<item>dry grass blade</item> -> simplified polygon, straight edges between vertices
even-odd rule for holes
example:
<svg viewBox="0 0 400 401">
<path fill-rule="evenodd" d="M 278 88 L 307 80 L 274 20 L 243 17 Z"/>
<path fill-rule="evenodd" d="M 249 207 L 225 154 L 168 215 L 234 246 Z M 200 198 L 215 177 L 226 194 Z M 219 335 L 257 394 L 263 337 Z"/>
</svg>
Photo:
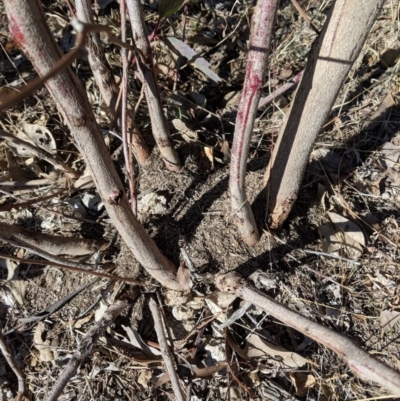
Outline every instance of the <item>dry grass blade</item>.
<svg viewBox="0 0 400 401">
<path fill-rule="evenodd" d="M 271 298 L 262 294 L 248 284 L 245 280 L 235 273 L 229 273 L 216 278 L 216 284 L 219 289 L 226 292 L 235 294 L 239 297 L 259 307 L 277 319 L 330 349 L 338 355 L 351 369 L 357 376 L 364 380 L 370 380 L 381 385 L 398 396 L 400 396 L 400 374 L 386 365 L 371 356 L 354 342 L 348 338 L 309 319 L 279 303 Z"/>
</svg>

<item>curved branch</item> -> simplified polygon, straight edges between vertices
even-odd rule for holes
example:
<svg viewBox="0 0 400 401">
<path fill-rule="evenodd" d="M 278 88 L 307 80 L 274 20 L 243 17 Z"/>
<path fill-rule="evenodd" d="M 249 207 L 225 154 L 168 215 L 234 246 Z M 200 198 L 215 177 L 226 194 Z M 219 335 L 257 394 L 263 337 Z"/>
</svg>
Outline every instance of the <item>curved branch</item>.
<svg viewBox="0 0 400 401">
<path fill-rule="evenodd" d="M 384 387 L 396 395 L 400 396 L 400 374 L 375 358 L 370 355 L 354 342 L 348 338 L 305 317 L 267 296 L 262 294 L 248 284 L 245 280 L 235 273 L 229 273 L 217 277 L 216 282 L 217 287 L 222 291 L 235 294 L 244 300 L 250 302 L 255 305 L 264 310 L 280 321 L 335 352 L 349 367 L 357 376 L 364 380 L 370 380 Z"/>
<path fill-rule="evenodd" d="M 247 60 L 246 74 L 241 97 L 238 108 L 231 156 L 230 179 L 229 184 L 231 196 L 231 206 L 234 220 L 245 243 L 251 246 L 256 245 L 260 238 L 259 232 L 246 194 L 245 183 L 247 160 L 253 128 L 266 71 L 269 52 L 269 47 L 273 29 L 278 0 L 258 0 L 252 19 L 252 30 L 250 40 L 250 45 Z"/>
<path fill-rule="evenodd" d="M 168 288 L 181 291 L 186 288 L 176 280 L 176 268 L 161 252 L 132 212 L 122 184 L 96 122 L 84 89 L 69 66 L 46 82 L 46 86 L 53 98 L 58 109 L 69 129 L 71 139 L 82 155 L 92 176 L 99 193 L 103 200 L 111 221 L 128 247 L 142 266 L 157 280 Z M 5 0 L 5 4 L 9 23 L 9 28 L 15 40 L 20 46 L 31 61 L 39 75 L 43 76 L 50 71 L 60 58 L 60 51 L 51 34 L 38 0 Z"/>
</svg>

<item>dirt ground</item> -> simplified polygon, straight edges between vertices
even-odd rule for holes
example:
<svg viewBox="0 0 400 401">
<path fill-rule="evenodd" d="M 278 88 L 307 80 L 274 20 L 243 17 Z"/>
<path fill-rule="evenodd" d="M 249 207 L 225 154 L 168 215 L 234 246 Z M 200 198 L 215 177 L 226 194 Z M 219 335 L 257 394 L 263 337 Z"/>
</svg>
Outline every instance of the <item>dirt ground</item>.
<svg viewBox="0 0 400 401">
<path fill-rule="evenodd" d="M 329 120 L 315 142 L 298 200 L 282 230 L 269 231 L 263 178 L 273 144 L 294 94 L 292 89 L 257 115 L 248 163 L 247 190 L 263 238 L 254 249 L 244 245 L 232 221 L 228 191 L 229 161 L 238 99 L 243 82 L 250 18 L 255 2 L 236 0 L 189 1 L 182 10 L 161 24 L 158 35 L 181 37 L 185 22 L 185 42 L 210 62 L 213 71 L 223 80 L 218 86 L 191 65 L 182 62 L 174 91 L 174 74 L 160 74 L 159 83 L 174 142 L 185 169 L 179 175 L 166 170 L 152 139 L 146 101 L 142 101 L 136 120 L 153 150 L 148 164 L 137 169 L 139 219 L 165 255 L 178 266 L 185 252 L 195 267 L 193 291 L 181 295 L 160 287 L 139 265 L 113 228 L 93 185 L 48 197 L 60 190 L 58 175 L 49 163 L 19 154 L 4 141 L 0 141 L 0 221 L 48 234 L 108 241 L 107 249 L 79 258 L 79 262 L 116 264 L 113 274 L 137 279 L 146 284 L 145 290 L 124 282 L 118 291 L 129 295 L 129 305 L 98 342 L 92 354 L 68 383 L 60 400 L 175 400 L 160 354 L 148 299 L 156 296 L 163 305 L 164 318 L 175 345 L 179 375 L 193 400 L 395 400 L 384 389 L 358 379 L 331 351 L 253 307 L 225 331 L 218 326 L 243 304 L 220 294 L 213 285 L 216 274 L 234 270 L 254 280 L 259 289 L 306 316 L 349 337 L 390 366 L 400 371 L 400 293 L 399 289 L 400 201 L 400 75 L 400 6 L 398 0 L 387 0 L 334 106 Z M 52 266 L 7 261 L 3 257 L 0 261 L 0 316 L 3 334 L 24 374 L 33 400 L 44 400 L 86 333 L 102 315 L 116 283 Z M 316 36 L 288 0 L 281 0 L 263 96 L 267 96 L 304 68 L 308 52 Z M 66 130 L 47 91 L 43 89 L 0 116 L 1 129 L 13 133 L 27 124 L 46 126 L 61 156 L 70 166 L 84 173 L 84 161 L 65 135 Z M 4 98 L 7 89 L 35 77 L 33 68 L 8 33 L 4 8 L 1 4 L 0 101 Z M 43 1 L 51 30 L 65 53 L 71 49 L 74 39 L 67 22 L 72 18 L 66 2 Z M 86 59 L 78 59 L 72 67 L 85 86 L 99 125 L 107 132 L 111 123 Z M 0 359 L 0 399 L 14 399 L 17 391 L 17 379 L 4 359 Z M 326 0 L 298 1 L 319 30 L 333 2 Z M 95 8 L 98 22 L 113 26 L 118 35 L 120 23 L 118 2 L 102 2 Z M 168 72 L 176 68 L 177 56 L 158 38 L 152 44 L 156 62 Z M 121 141 L 110 133 L 104 135 L 120 174 L 127 186 Z M 51 184 L 32 189 L 8 189 L 7 181 L 47 179 Z M 116 77 L 122 75 L 119 47 L 103 42 Z M 2 242 L 0 254 L 41 260 L 35 253 Z M 146 1 L 144 7 L 149 30 L 157 21 L 157 4 Z M 87 283 L 88 287 L 48 315 L 43 311 Z M 141 89 L 131 72 L 129 102 L 135 106 Z M 356 227 L 345 234 L 337 229 L 341 223 Z M 15 206 L 35 198 L 39 201 L 24 207 Z M 19 320 L 41 315 L 42 319 L 31 322 Z M 192 376 L 194 367 L 201 373 Z"/>
</svg>

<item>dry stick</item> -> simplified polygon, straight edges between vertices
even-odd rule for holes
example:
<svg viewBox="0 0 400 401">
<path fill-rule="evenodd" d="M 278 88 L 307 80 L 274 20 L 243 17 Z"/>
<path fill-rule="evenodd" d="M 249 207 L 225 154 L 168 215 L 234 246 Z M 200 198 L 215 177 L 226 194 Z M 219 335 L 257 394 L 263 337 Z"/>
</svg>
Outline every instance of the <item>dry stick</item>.
<svg viewBox="0 0 400 401">
<path fill-rule="evenodd" d="M 94 32 L 90 32 L 87 39 L 88 58 L 93 74 L 102 96 L 110 111 L 111 116 L 114 117 L 118 112 L 117 101 L 119 90 L 114 78 L 114 75 L 106 57 L 98 34 Z M 134 118 L 128 115 L 127 117 L 129 130 L 132 137 L 133 146 L 137 157 L 140 164 L 144 164 L 150 155 L 149 151 L 141 133 L 134 122 Z M 83 22 L 93 25 L 93 18 L 90 0 L 76 0 L 76 6 L 77 18 Z"/>
<path fill-rule="evenodd" d="M 309 156 L 316 137 L 328 117 L 338 93 L 352 65 L 358 56 L 365 40 L 385 0 L 364 0 L 361 7 L 359 1 L 349 0 L 337 0 L 334 5 L 321 33 L 312 48 L 302 81 L 299 86 L 292 104 L 290 113 L 283 126 L 273 151 L 270 164 L 266 172 L 265 180 L 268 186 L 269 210 L 271 214 L 271 228 L 276 228 L 282 225 L 290 212 L 297 197 Z"/>
<path fill-rule="evenodd" d="M 6 138 L 6 140 L 16 145 L 25 149 L 29 149 L 32 154 L 38 158 L 46 161 L 57 169 L 65 172 L 73 179 L 78 178 L 79 174 L 74 170 L 66 164 L 59 160 L 59 158 L 47 150 L 39 147 L 32 143 L 25 140 L 19 138 L 7 132 L 0 130 L 0 138 Z"/>
<path fill-rule="evenodd" d="M 90 254 L 99 251 L 105 250 L 109 245 L 106 240 L 97 240 L 73 237 L 68 237 L 46 234 L 26 229 L 21 227 L 0 222 L 0 239 L 7 242 L 13 240 L 22 241 L 28 245 L 31 245 L 51 254 L 56 255 L 81 256 Z"/>
<path fill-rule="evenodd" d="M 12 352 L 10 348 L 5 341 L 1 333 L 0 334 L 0 349 L 3 355 L 10 367 L 13 371 L 17 377 L 18 381 L 18 393 L 15 401 L 19 401 L 23 399 L 23 396 L 30 398 L 29 395 L 28 390 L 26 386 L 25 379 L 26 378 L 24 373 L 16 363 L 13 357 Z"/>
<path fill-rule="evenodd" d="M 92 270 L 85 268 L 77 267 L 70 264 L 68 265 L 61 263 L 52 262 L 48 260 L 43 261 L 41 260 L 21 258 L 3 254 L 0 254 L 0 258 L 7 259 L 23 263 L 30 264 L 43 265 L 50 266 L 67 270 L 80 273 L 88 274 L 94 276 L 112 280 L 122 281 L 137 285 L 143 285 L 143 281 L 133 279 L 125 277 L 114 275 Z"/>
<path fill-rule="evenodd" d="M 267 296 L 262 294 L 248 284 L 245 280 L 235 273 L 229 273 L 225 275 L 221 275 L 216 278 L 216 285 L 222 291 L 235 294 L 239 297 L 259 307 L 285 324 L 295 329 L 310 338 L 332 350 L 352 369 L 357 376 L 364 380 L 370 380 L 384 387 L 393 393 L 400 396 L 400 374 L 383 363 L 371 356 L 354 342 L 348 338 L 305 317 Z"/>
<path fill-rule="evenodd" d="M 313 24 L 305 12 L 296 0 L 291 0 L 294 6 L 303 18 L 309 27 L 314 30 L 314 31 L 318 36 L 320 32 L 319 31 Z"/>
<path fill-rule="evenodd" d="M 70 68 L 66 68 L 54 77 L 46 81 L 46 86 L 53 98 L 70 131 L 70 138 L 81 153 L 92 176 L 99 193 L 103 200 L 111 221 L 128 247 L 142 266 L 157 280 L 167 288 L 179 291 L 183 291 L 187 288 L 176 280 L 176 267 L 161 252 L 131 211 L 123 186 L 96 122 L 84 89 Z M 5 4 L 9 22 L 9 27 L 16 41 L 31 61 L 39 75 L 43 76 L 50 71 L 60 58 L 60 51 L 51 34 L 38 0 L 27 1 L 21 0 L 5 0 Z"/>
<path fill-rule="evenodd" d="M 51 199 L 53 199 L 59 195 L 60 195 L 68 190 L 65 188 L 46 196 L 43 196 L 31 199 L 28 201 L 17 203 L 7 205 L 0 207 L 0 212 L 9 211 L 13 209 L 18 210 L 16 209 L 25 208 L 31 205 Z M 0 189 L 0 192 L 3 193 L 7 194 L 7 196 L 11 196 L 4 191 Z M 16 196 L 12 198 L 19 200 Z"/>
<path fill-rule="evenodd" d="M 280 96 L 287 91 L 292 88 L 300 82 L 303 76 L 304 70 L 302 70 L 291 79 L 291 80 L 284 84 L 269 95 L 265 98 L 261 98 L 258 106 L 258 110 L 262 110 L 270 104 L 276 99 Z"/>
<path fill-rule="evenodd" d="M 0 258 L 5 259 L 13 260 L 17 262 L 25 263 L 35 265 L 43 265 L 55 267 L 73 272 L 80 273 L 84 273 L 93 276 L 105 278 L 111 280 L 125 281 L 125 282 L 137 285 L 145 285 L 139 280 L 135 280 L 131 278 L 127 277 L 117 276 L 113 274 L 109 274 L 100 272 L 86 268 L 78 267 L 83 265 L 80 263 L 75 263 L 58 258 L 53 257 L 45 253 L 41 252 L 40 256 L 47 260 L 27 259 L 23 258 L 19 258 L 15 256 L 0 254 Z M 31 251 L 32 250 L 26 247 L 21 246 L 19 247 L 27 249 Z M 53 262 L 48 259 L 58 260 L 58 262 Z"/>
<path fill-rule="evenodd" d="M 252 19 L 250 41 L 245 78 L 241 98 L 239 103 L 231 155 L 231 162 L 229 186 L 231 195 L 231 206 L 234 219 L 244 242 L 251 246 L 256 245 L 260 238 L 258 229 L 246 194 L 245 181 L 247 161 L 253 127 L 266 72 L 269 48 L 274 23 L 278 0 L 258 0 Z"/>
<path fill-rule="evenodd" d="M 186 401 L 182 390 L 180 386 L 179 379 L 176 372 L 174 363 L 172 355 L 168 345 L 166 339 L 162 323 L 161 315 L 158 309 L 158 307 L 154 299 L 150 299 L 149 303 L 149 307 L 152 314 L 155 326 L 155 329 L 159 343 L 161 352 L 165 363 L 166 370 L 169 375 L 171 381 L 171 385 L 176 397 L 177 401 Z"/>
<path fill-rule="evenodd" d="M 123 70 L 121 85 L 122 90 L 121 99 L 121 132 L 123 140 L 123 149 L 129 184 L 131 207 L 134 214 L 137 215 L 137 201 L 135 184 L 133 171 L 133 167 L 131 153 L 129 150 L 131 142 L 130 134 L 128 139 L 127 120 L 127 104 L 128 82 L 128 58 L 127 49 L 121 47 L 121 54 Z M 126 42 L 126 5 L 125 0 L 121 0 L 120 5 L 121 31 L 121 40 Z"/>
<path fill-rule="evenodd" d="M 63 391 L 68 382 L 75 374 L 78 368 L 92 353 L 94 347 L 98 340 L 104 333 L 108 326 L 112 324 L 116 318 L 128 305 L 127 301 L 118 300 L 111 304 L 104 313 L 103 317 L 92 327 L 82 339 L 77 349 L 69 361 L 66 367 L 57 380 L 51 391 L 50 395 L 47 397 L 47 401 L 56 401 Z"/>
<path fill-rule="evenodd" d="M 145 94 L 151 121 L 153 135 L 167 168 L 171 171 L 180 172 L 182 168 L 179 158 L 171 142 L 169 129 L 164 115 L 156 77 L 154 72 L 152 54 L 148 38 L 141 4 L 139 0 L 126 0 L 134 39 L 136 46 L 141 50 L 144 55 L 144 60 L 137 60 L 139 68 L 142 74 L 143 85 L 145 85 Z"/>
<path fill-rule="evenodd" d="M 29 190 L 34 189 L 41 186 L 46 186 L 54 184 L 54 180 L 50 179 L 36 179 L 35 180 L 31 180 L 9 181 L 0 181 L 0 190 L 7 192 L 9 192 L 17 190 Z"/>
</svg>

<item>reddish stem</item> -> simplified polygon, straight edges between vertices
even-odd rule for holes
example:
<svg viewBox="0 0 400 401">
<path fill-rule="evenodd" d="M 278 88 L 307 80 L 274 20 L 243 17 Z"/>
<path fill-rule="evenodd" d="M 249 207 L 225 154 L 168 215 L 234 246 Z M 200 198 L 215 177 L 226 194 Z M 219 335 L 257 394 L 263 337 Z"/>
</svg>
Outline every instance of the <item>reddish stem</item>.
<svg viewBox="0 0 400 401">
<path fill-rule="evenodd" d="M 246 74 L 241 97 L 239 104 L 233 141 L 230 174 L 230 187 L 232 212 L 240 233 L 245 243 L 251 246 L 256 245 L 260 237 L 250 205 L 246 195 L 245 184 L 246 167 L 252 132 L 260 97 L 260 91 L 263 85 L 266 72 L 269 49 L 276 12 L 279 0 L 258 0 L 252 19 L 252 30 L 250 38 L 250 45 L 247 60 Z"/>
</svg>

